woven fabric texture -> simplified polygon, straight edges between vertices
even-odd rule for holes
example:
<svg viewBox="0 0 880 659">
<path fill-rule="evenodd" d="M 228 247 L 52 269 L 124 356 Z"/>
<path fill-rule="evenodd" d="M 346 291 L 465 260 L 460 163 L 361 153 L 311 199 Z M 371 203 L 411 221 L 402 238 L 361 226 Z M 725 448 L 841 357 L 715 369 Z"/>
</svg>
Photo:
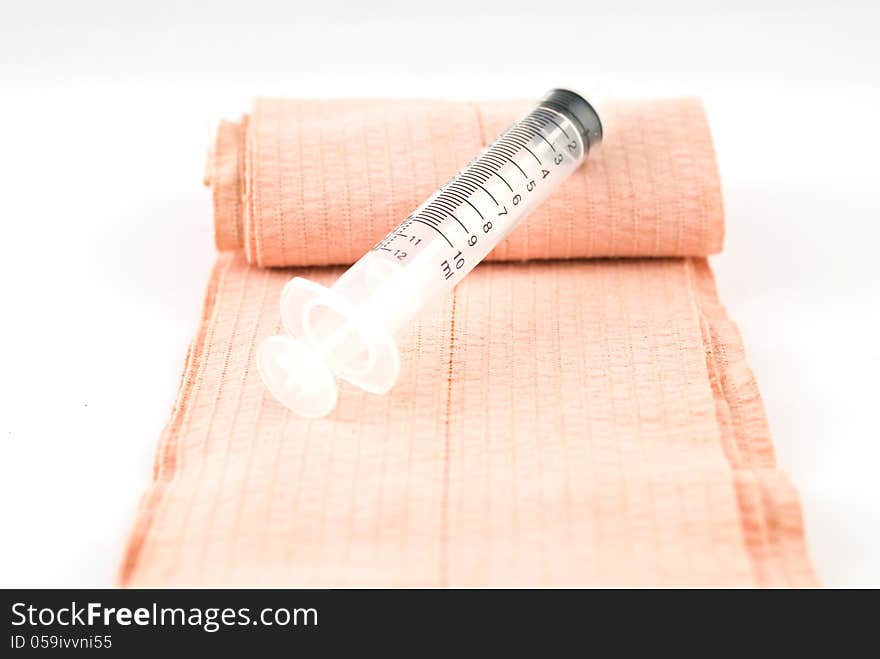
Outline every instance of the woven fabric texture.
<svg viewBox="0 0 880 659">
<path fill-rule="evenodd" d="M 280 330 L 278 299 L 282 285 L 295 274 L 330 283 L 343 270 L 326 264 L 352 262 L 523 110 L 518 103 L 350 102 L 258 101 L 246 122 L 222 124 L 210 166 L 220 255 L 209 284 L 201 326 L 188 354 L 177 403 L 159 444 L 154 481 L 145 496 L 120 569 L 121 585 L 397 586 L 816 586 L 806 548 L 797 493 L 776 465 L 762 404 L 736 328 L 720 305 L 705 255 L 719 250 L 723 229 L 720 188 L 705 117 L 694 100 L 618 104 L 607 119 L 603 151 L 494 253 L 499 262 L 481 264 L 449 297 L 401 335 L 402 378 L 388 396 L 369 395 L 342 382 L 338 408 L 326 419 L 302 420 L 287 412 L 263 389 L 253 357 L 261 338 Z M 643 258 L 586 260 L 599 255 Z"/>
<path fill-rule="evenodd" d="M 217 246 L 221 249 L 243 248 L 249 262 L 262 266 L 352 264 L 530 106 L 519 102 L 477 104 L 428 101 L 367 101 L 349 102 L 257 100 L 251 114 L 238 123 L 224 122 L 220 127 L 210 167 L 214 192 Z M 721 250 L 723 229 L 720 188 L 709 129 L 699 100 L 688 99 L 609 104 L 603 119 L 607 138 L 589 161 L 495 250 L 489 259 L 505 260 L 621 257 L 705 256 Z"/>
</svg>

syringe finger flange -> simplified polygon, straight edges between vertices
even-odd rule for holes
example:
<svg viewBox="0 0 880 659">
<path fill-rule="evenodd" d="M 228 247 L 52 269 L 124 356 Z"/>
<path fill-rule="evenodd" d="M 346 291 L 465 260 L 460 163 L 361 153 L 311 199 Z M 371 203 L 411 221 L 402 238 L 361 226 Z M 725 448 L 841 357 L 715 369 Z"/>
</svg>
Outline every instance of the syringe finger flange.
<svg viewBox="0 0 880 659">
<path fill-rule="evenodd" d="M 286 284 L 281 294 L 281 313 L 282 323 L 288 335 L 308 346 L 338 377 L 371 393 L 384 394 L 392 387 L 398 376 L 400 367 L 399 354 L 393 338 L 381 324 L 365 314 L 365 306 L 352 303 L 351 299 L 337 290 L 300 277 L 295 277 Z"/>
<path fill-rule="evenodd" d="M 317 418 L 329 414 L 336 405 L 338 393 L 333 373 L 315 351 L 305 343 L 287 335 L 269 336 L 259 345 L 255 359 L 261 378 L 272 396 L 297 415 L 308 418 Z"/>
</svg>

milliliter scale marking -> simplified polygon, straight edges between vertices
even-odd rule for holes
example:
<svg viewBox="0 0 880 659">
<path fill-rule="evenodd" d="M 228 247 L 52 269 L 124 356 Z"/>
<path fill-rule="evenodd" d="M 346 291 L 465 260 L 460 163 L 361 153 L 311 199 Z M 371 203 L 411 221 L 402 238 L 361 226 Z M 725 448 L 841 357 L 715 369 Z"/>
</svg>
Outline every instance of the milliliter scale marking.
<svg viewBox="0 0 880 659">
<path fill-rule="evenodd" d="M 517 224 L 512 220 L 512 210 L 535 206 L 557 183 L 555 174 L 563 165 L 580 161 L 589 149 L 589 136 L 584 137 L 570 119 L 563 114 L 552 109 L 539 106 L 519 121 L 466 166 L 373 248 L 399 262 L 406 262 L 419 256 L 428 231 L 441 236 L 448 248 L 448 253 L 442 254 L 437 263 L 437 272 L 446 280 L 465 274 L 483 258 Z M 488 244 L 488 249 L 483 249 L 481 243 Z"/>
</svg>

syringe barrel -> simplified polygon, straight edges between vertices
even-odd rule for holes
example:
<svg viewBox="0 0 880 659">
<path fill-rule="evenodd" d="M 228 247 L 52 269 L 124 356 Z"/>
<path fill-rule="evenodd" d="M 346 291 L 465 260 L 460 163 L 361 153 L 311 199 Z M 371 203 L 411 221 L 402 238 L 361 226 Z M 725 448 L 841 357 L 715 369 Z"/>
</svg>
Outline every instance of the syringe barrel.
<svg viewBox="0 0 880 659">
<path fill-rule="evenodd" d="M 276 398 L 299 415 L 314 417 L 326 415 L 335 406 L 337 393 L 335 378 L 340 378 L 372 393 L 386 393 L 397 379 L 401 363 L 393 336 L 435 300 L 445 295 L 499 244 L 520 222 L 582 164 L 588 154 L 603 138 L 599 116 L 583 98 L 568 90 L 553 90 L 405 219 L 328 288 L 298 277 L 291 280 L 282 292 L 281 315 L 288 336 L 265 339 L 258 352 L 257 363 L 264 382 Z"/>
<path fill-rule="evenodd" d="M 580 96 L 568 90 L 553 90 L 422 204 L 343 275 L 332 289 L 373 309 L 372 315 L 392 335 L 410 321 L 423 308 L 455 286 L 571 174 L 577 169 L 602 138 L 601 121 L 592 106 Z"/>
</svg>

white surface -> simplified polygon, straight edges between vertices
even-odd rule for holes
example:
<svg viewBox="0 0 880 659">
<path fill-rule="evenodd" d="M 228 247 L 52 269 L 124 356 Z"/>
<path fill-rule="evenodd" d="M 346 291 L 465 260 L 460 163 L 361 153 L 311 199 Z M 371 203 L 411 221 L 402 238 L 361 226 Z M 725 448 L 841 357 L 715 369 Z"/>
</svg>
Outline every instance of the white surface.
<svg viewBox="0 0 880 659">
<path fill-rule="evenodd" d="M 254 94 L 330 96 L 526 97 L 566 84 L 594 96 L 699 94 L 706 100 L 721 163 L 727 210 L 726 252 L 713 260 L 723 299 L 740 326 L 763 393 L 781 463 L 795 481 L 803 498 L 812 557 L 826 585 L 880 586 L 880 432 L 877 413 L 880 322 L 880 179 L 875 158 L 880 151 L 880 52 L 875 35 L 880 16 L 875 2 L 738 2 L 734 11 L 717 2 L 392 2 L 379 4 L 327 1 L 304 5 L 230 2 L 177 9 L 154 2 L 5 3 L 0 11 L 0 181 L 4 254 L 0 264 L 4 320 L 0 326 L 0 585 L 111 585 L 139 498 L 148 484 L 157 437 L 171 409 L 188 340 L 194 332 L 213 255 L 210 198 L 200 181 L 211 120 L 240 114 Z"/>
</svg>

